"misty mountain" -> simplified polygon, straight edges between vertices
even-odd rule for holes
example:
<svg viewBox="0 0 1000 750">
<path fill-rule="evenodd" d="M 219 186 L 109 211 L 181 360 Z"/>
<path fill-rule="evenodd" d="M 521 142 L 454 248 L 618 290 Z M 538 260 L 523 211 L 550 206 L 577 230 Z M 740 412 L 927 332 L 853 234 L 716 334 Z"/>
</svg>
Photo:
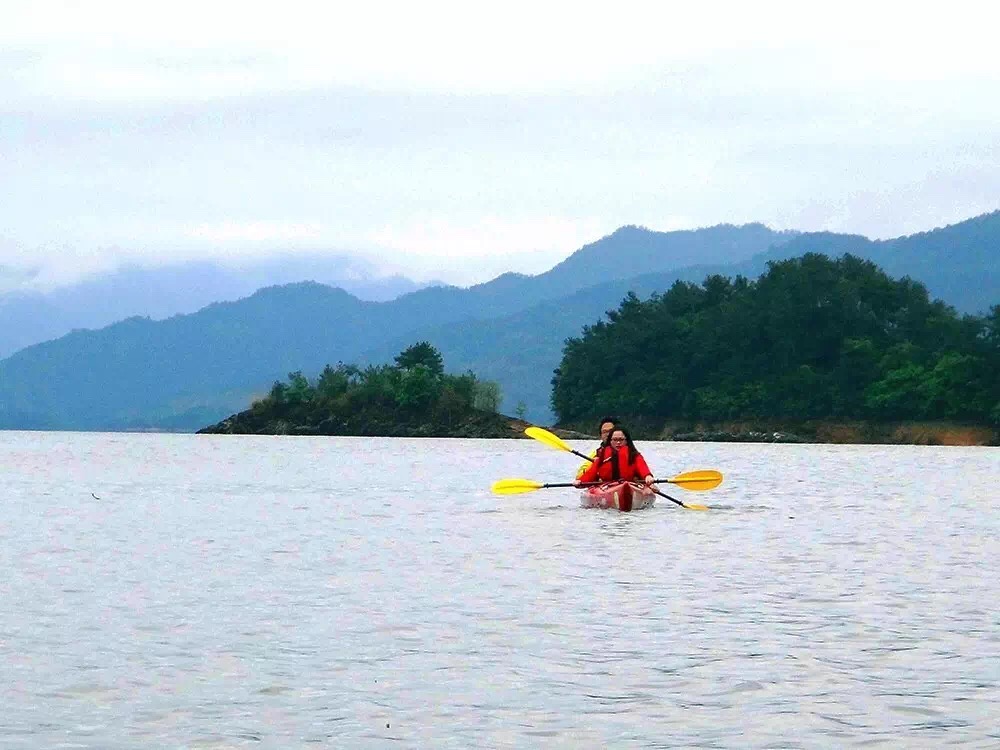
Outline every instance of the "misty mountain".
<svg viewBox="0 0 1000 750">
<path fill-rule="evenodd" d="M 550 418 L 548 401 L 552 371 L 560 360 L 563 342 L 614 309 L 629 290 L 641 297 L 666 290 L 678 278 L 699 283 L 710 273 L 755 277 L 765 270 L 767 261 L 815 251 L 835 256 L 848 252 L 892 265 L 896 276 L 907 274 L 926 283 L 934 296 L 946 288 L 958 295 L 944 299 L 964 312 L 984 309 L 981 299 L 1000 303 L 997 244 L 1000 233 L 999 212 L 929 233 L 879 243 L 852 235 L 775 233 L 759 225 L 664 233 L 626 227 L 581 250 L 545 274 L 530 277 L 510 273 L 469 289 L 442 287 L 422 289 L 388 302 L 365 302 L 337 288 L 303 283 L 263 289 L 240 301 L 213 304 L 197 312 L 160 321 L 133 318 L 97 331 L 77 331 L 60 339 L 28 348 L 0 362 L 0 426 L 11 428 L 110 429 L 196 429 L 246 407 L 252 396 L 265 394 L 272 382 L 297 369 L 313 377 L 326 363 L 388 361 L 409 344 L 426 339 L 442 351 L 448 371 L 470 370 L 501 384 L 507 414 L 523 401 L 529 418 L 546 424 Z M 963 290 L 962 279 L 974 276 L 986 281 Z"/>
<path fill-rule="evenodd" d="M 328 363 L 354 361 L 369 349 L 417 329 L 506 316 L 593 285 L 595 279 L 622 278 L 631 273 L 631 247 L 640 247 L 647 268 L 667 270 L 689 261 L 693 247 L 703 246 L 701 235 L 710 235 L 730 262 L 748 258 L 788 238 L 758 225 L 745 227 L 723 226 L 693 231 L 663 233 L 626 227 L 581 250 L 594 256 L 572 273 L 572 264 L 535 277 L 510 273 L 471 288 L 439 287 L 424 288 L 388 302 L 365 302 L 335 288 L 303 283 L 263 289 L 240 301 L 213 304 L 196 312 L 159 321 L 133 317 L 97 331 L 78 330 L 59 339 L 23 349 L 0 362 L 0 427 L 84 429 L 163 428 L 194 429 L 245 406 L 249 398 L 293 370 L 316 372 Z M 589 268 L 603 257 L 618 258 L 619 262 Z"/>
<path fill-rule="evenodd" d="M 489 317 L 511 313 L 530 303 L 569 293 L 592 284 L 595 278 L 623 278 L 651 271 L 682 267 L 697 262 L 732 262 L 751 257 L 775 243 L 790 239 L 795 233 L 776 233 L 758 223 L 739 227 L 724 225 L 699 230 L 662 233 L 629 226 L 586 246 L 545 274 L 531 276 L 509 273 L 473 288 L 477 310 L 469 311 L 466 290 L 441 291 L 442 282 L 419 283 L 400 275 L 378 277 L 375 267 L 358 257 L 345 255 L 283 255 L 231 266 L 213 262 L 190 262 L 157 268 L 127 267 L 48 292 L 10 292 L 0 295 L 0 359 L 32 344 L 55 339 L 77 329 L 98 329 L 133 316 L 162 320 L 176 314 L 192 313 L 214 302 L 242 299 L 265 287 L 309 280 L 341 288 L 363 301 L 390 301 L 422 289 L 434 289 L 429 298 L 418 295 L 402 304 L 417 315 L 429 305 L 453 310 L 441 320 L 468 316 Z"/>
<path fill-rule="evenodd" d="M 215 302 L 244 298 L 263 287 L 309 280 L 342 288 L 361 300 L 387 301 L 436 283 L 422 284 L 399 275 L 379 276 L 374 267 L 359 258 L 348 256 L 293 255 L 273 257 L 237 266 L 224 265 L 216 262 L 191 262 L 157 268 L 127 267 L 47 292 L 13 291 L 0 295 L 0 358 L 30 345 L 57 338 L 75 329 L 97 329 L 136 315 L 158 320 L 178 314 L 191 313 Z"/>
<path fill-rule="evenodd" d="M 520 402 L 529 415 L 541 423 L 552 423 L 549 399 L 552 374 L 561 360 L 565 338 L 580 335 L 583 326 L 598 322 L 608 310 L 614 309 L 630 290 L 641 298 L 667 290 L 677 280 L 700 284 L 710 274 L 756 278 L 766 271 L 767 263 L 817 252 L 836 258 L 848 253 L 874 261 L 893 277 L 909 276 L 925 284 L 932 296 L 952 304 L 958 311 L 971 314 L 987 312 L 992 305 L 1000 304 L 1000 211 L 947 227 L 887 241 L 873 241 L 862 236 L 830 233 L 795 233 L 761 253 L 737 263 L 705 262 L 668 272 L 645 274 L 595 285 L 584 291 L 538 305 L 509 316 L 485 321 L 468 321 L 454 325 L 425 327 L 365 352 L 362 362 L 386 362 L 416 336 L 437 346 L 448 365 L 458 371 L 470 369 L 482 378 L 502 383 L 504 413 L 512 414 Z M 579 269 L 590 264 L 577 262 L 582 250 L 571 258 Z M 704 261 L 720 256 L 704 253 Z"/>
<path fill-rule="evenodd" d="M 721 225 L 699 230 L 666 233 L 671 239 L 669 269 L 662 262 L 663 234 L 632 226 L 622 227 L 607 238 L 584 246 L 542 276 L 552 285 L 561 285 L 567 294 L 580 288 L 581 280 L 602 280 L 630 278 L 661 271 L 698 265 L 727 265 L 751 258 L 769 248 L 783 245 L 801 234 L 793 231 L 776 232 L 759 223 L 754 223 L 741 226 Z"/>
<path fill-rule="evenodd" d="M 802 234 L 773 249 L 746 267 L 756 269 L 752 275 L 762 273 L 759 260 L 782 259 L 800 256 L 807 252 L 821 252 L 833 258 L 848 253 L 873 261 L 889 275 L 897 278 L 907 276 L 924 283 L 932 297 L 944 300 L 962 313 L 979 314 L 988 312 L 990 306 L 1000 303 L 1000 220 L 1000 210 L 949 226 L 889 240 L 873 241 L 862 236 L 827 233 Z"/>
</svg>

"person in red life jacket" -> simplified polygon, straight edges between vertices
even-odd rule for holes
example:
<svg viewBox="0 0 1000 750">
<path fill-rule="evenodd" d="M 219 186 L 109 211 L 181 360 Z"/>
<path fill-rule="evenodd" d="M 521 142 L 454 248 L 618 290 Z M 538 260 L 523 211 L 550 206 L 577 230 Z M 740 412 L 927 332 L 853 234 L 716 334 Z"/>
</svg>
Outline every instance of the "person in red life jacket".
<svg viewBox="0 0 1000 750">
<path fill-rule="evenodd" d="M 619 420 L 615 417 L 611 416 L 604 416 L 599 422 L 599 432 L 601 442 L 599 448 L 602 448 L 608 445 L 610 440 L 611 434 Z"/>
<path fill-rule="evenodd" d="M 607 445 L 602 445 L 590 467 L 576 481 L 577 486 L 586 482 L 625 480 L 641 482 L 650 487 L 654 482 L 653 475 L 643 457 L 639 452 L 627 430 L 617 425 L 612 432 Z"/>
<path fill-rule="evenodd" d="M 611 434 L 615 426 L 619 420 L 615 417 L 611 416 L 605 416 L 600 419 L 598 423 L 599 427 L 600 440 L 600 444 L 595 450 L 590 453 L 590 459 L 579 466 L 576 476 L 577 480 L 590 468 L 599 451 L 608 445 Z"/>
</svg>

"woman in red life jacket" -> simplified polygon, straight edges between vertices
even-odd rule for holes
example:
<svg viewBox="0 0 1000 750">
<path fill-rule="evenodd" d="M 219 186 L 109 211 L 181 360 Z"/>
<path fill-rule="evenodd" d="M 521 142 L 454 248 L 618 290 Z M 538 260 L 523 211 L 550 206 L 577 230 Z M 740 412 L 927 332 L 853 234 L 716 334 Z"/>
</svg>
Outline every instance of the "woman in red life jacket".
<svg viewBox="0 0 1000 750">
<path fill-rule="evenodd" d="M 642 482 L 649 486 L 653 484 L 654 478 L 643 456 L 638 452 L 629 433 L 622 427 L 616 426 L 612 432 L 608 444 L 601 447 L 591 465 L 576 481 L 577 485 L 587 482 L 625 480 Z"/>
</svg>

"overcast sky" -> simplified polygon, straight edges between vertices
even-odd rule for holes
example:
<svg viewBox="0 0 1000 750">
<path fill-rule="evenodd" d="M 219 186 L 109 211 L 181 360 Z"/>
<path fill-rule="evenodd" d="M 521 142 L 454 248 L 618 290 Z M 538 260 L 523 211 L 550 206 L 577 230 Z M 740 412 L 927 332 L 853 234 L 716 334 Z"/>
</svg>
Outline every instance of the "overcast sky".
<svg viewBox="0 0 1000 750">
<path fill-rule="evenodd" d="M 582 245 L 629 223 L 660 230 L 760 221 L 776 229 L 829 230 L 882 238 L 922 231 L 1000 208 L 1000 61 L 996 37 L 1000 13 L 995 2 L 931 4 L 862 2 L 642 3 L 452 2 L 389 3 L 215 2 L 0 2 L 0 290 L 22 283 L 48 287 L 127 262 L 158 264 L 193 258 L 239 259 L 281 252 L 357 253 L 389 271 L 465 284 L 486 280 L 505 270 L 540 273 Z"/>
</svg>

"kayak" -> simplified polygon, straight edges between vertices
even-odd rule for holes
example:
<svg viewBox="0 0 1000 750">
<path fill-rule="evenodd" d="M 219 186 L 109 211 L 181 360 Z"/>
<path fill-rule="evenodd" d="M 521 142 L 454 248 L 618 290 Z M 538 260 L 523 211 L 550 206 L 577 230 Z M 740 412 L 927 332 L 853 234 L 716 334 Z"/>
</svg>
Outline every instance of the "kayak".
<svg viewBox="0 0 1000 750">
<path fill-rule="evenodd" d="M 640 484 L 626 481 L 617 481 L 586 488 L 581 494 L 581 506 L 589 508 L 601 508 L 614 509 L 624 512 L 644 509 L 652 506 L 657 496 Z"/>
</svg>

